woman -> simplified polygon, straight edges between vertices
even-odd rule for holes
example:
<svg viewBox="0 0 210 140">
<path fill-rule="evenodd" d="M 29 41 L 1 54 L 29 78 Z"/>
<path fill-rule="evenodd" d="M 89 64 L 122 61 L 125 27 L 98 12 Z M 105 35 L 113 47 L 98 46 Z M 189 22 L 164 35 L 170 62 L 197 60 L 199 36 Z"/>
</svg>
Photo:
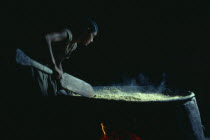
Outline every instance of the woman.
<svg viewBox="0 0 210 140">
<path fill-rule="evenodd" d="M 62 89 L 61 88 L 60 81 L 62 77 L 63 72 L 62 63 L 65 59 L 68 59 L 70 55 L 77 47 L 78 46 L 86 46 L 91 43 L 98 32 L 98 27 L 94 20 L 89 19 L 82 21 L 76 23 L 76 24 L 71 26 L 71 30 L 70 28 L 66 28 L 59 32 L 46 33 L 45 38 L 44 45 L 39 45 L 43 47 L 35 50 L 40 50 L 38 51 L 32 51 L 30 57 L 36 61 L 46 66 L 47 66 L 53 70 L 53 75 L 44 72 L 32 67 L 33 86 L 37 86 L 34 88 L 39 90 L 36 90 L 36 92 L 40 92 L 42 96 L 55 96 L 63 92 L 57 92 Z M 38 52 L 38 54 L 35 53 Z"/>
<path fill-rule="evenodd" d="M 53 68 L 55 74 L 57 79 L 61 79 L 61 76 L 63 72 L 62 65 L 62 61 L 69 58 L 70 54 L 77 48 L 77 45 L 86 46 L 92 42 L 93 42 L 94 37 L 96 36 L 98 32 L 98 28 L 96 23 L 92 20 L 91 19 L 87 19 L 85 22 L 81 23 L 82 25 L 78 26 L 81 28 L 77 29 L 73 29 L 72 31 L 69 29 L 64 29 L 63 31 L 55 33 L 50 33 L 45 36 L 48 46 L 50 54 L 52 64 Z M 55 50 L 55 51 L 53 50 L 54 48 Z"/>
</svg>

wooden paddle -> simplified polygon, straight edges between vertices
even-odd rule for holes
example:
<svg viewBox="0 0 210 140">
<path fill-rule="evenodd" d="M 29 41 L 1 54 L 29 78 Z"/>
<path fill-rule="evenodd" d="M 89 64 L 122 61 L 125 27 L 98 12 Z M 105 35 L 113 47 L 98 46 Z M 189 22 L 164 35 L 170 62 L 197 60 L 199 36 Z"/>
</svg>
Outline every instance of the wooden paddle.
<svg viewBox="0 0 210 140">
<path fill-rule="evenodd" d="M 63 88 L 67 90 L 83 96 L 88 97 L 92 97 L 94 95 L 94 91 L 92 86 L 84 81 L 73 76 L 69 74 L 65 73 L 62 74 L 62 79 L 60 81 Z M 19 49 L 17 49 L 16 52 L 16 62 L 21 65 L 26 66 L 34 67 L 35 68 L 41 71 L 51 75 L 53 74 L 53 71 L 49 68 L 48 67 L 41 64 L 35 61 L 28 56 L 22 51 Z"/>
</svg>

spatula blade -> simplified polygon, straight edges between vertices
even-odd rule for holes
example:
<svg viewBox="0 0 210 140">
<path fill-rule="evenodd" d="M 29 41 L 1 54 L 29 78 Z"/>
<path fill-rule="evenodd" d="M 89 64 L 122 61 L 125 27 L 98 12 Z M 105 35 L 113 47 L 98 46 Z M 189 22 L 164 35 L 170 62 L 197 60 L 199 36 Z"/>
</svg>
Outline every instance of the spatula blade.
<svg viewBox="0 0 210 140">
<path fill-rule="evenodd" d="M 94 95 L 94 91 L 92 86 L 84 81 L 73 76 L 69 74 L 65 73 L 62 74 L 61 84 L 64 89 L 68 90 L 83 96 L 88 97 L 92 97 Z"/>
</svg>

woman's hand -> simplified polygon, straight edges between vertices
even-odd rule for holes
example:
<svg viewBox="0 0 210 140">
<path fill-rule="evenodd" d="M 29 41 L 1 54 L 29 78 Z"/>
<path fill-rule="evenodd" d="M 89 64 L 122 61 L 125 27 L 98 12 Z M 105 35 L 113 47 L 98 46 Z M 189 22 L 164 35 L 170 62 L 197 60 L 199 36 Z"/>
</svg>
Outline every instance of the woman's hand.
<svg viewBox="0 0 210 140">
<path fill-rule="evenodd" d="M 61 70 L 55 65 L 53 69 L 53 75 L 57 80 L 61 80 L 62 78 L 63 71 Z"/>
</svg>

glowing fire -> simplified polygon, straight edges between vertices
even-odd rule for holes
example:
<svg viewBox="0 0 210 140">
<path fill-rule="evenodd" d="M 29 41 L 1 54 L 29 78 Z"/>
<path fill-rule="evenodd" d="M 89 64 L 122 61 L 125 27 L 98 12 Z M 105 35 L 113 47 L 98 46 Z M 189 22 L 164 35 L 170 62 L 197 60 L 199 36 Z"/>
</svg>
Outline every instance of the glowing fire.
<svg viewBox="0 0 210 140">
<path fill-rule="evenodd" d="M 101 124 L 102 131 L 104 135 L 102 136 L 100 140 L 141 140 L 140 137 L 139 137 L 132 133 L 128 132 L 122 132 L 114 131 L 107 135 L 105 129 L 105 127 L 103 123 L 99 123 Z"/>
<path fill-rule="evenodd" d="M 106 135 L 105 129 L 103 128 L 105 128 L 103 123 L 101 123 L 101 127 L 104 135 Z"/>
</svg>

